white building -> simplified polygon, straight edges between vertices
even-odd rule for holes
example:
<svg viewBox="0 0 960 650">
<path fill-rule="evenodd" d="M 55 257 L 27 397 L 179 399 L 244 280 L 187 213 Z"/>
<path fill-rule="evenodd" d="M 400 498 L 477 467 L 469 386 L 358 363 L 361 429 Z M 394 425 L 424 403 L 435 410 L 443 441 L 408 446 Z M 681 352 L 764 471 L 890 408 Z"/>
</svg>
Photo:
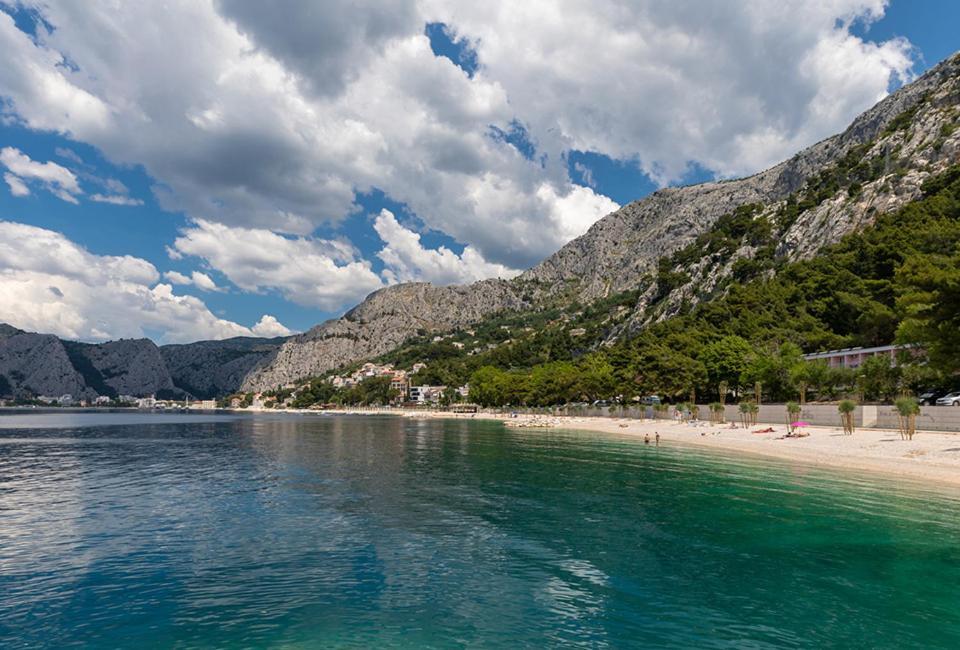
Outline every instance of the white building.
<svg viewBox="0 0 960 650">
<path fill-rule="evenodd" d="M 438 402 L 446 386 L 410 386 L 410 400 L 420 403 L 434 403 Z"/>
</svg>

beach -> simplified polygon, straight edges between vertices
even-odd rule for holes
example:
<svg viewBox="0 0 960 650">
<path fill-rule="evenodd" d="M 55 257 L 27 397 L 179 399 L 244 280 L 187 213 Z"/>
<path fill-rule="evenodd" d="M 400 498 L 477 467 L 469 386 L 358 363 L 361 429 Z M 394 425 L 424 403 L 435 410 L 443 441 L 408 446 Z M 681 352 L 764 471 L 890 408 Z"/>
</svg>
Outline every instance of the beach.
<svg viewBox="0 0 960 650">
<path fill-rule="evenodd" d="M 960 434 L 936 432 L 917 432 L 912 440 L 901 440 L 899 431 L 886 429 L 858 429 L 851 435 L 845 435 L 840 427 L 804 427 L 805 437 L 785 437 L 787 426 L 762 423 L 748 428 L 730 428 L 731 424 L 713 425 L 703 421 L 684 423 L 664 419 L 644 420 L 604 417 L 551 416 L 544 415 L 458 414 L 440 411 L 403 413 L 406 417 L 425 418 L 485 418 L 502 420 L 508 427 L 563 429 L 596 432 L 634 437 L 642 444 L 645 437 L 649 435 L 653 446 L 656 432 L 661 433 L 660 445 L 692 445 L 730 452 L 752 454 L 840 469 L 882 473 L 902 479 L 925 481 L 960 487 Z M 753 433 L 764 429 L 774 429 L 768 433 Z"/>
</svg>

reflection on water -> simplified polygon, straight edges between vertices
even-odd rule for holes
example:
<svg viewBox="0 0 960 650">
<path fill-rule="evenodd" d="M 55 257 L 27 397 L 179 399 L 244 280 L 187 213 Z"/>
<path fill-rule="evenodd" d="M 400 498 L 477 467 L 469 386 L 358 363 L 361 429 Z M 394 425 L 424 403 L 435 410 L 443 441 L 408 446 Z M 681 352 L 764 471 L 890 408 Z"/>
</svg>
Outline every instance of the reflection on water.
<svg viewBox="0 0 960 650">
<path fill-rule="evenodd" d="M 252 417 L 185 415 L 55 413 L 0 416 L 0 646 L 47 647 L 290 646 L 536 646 L 551 645 L 693 647 L 958 647 L 960 643 L 960 526 L 955 495 L 777 462 L 746 460 L 669 447 L 651 448 L 616 436 L 502 429 L 496 422 L 420 421 L 386 417 Z"/>
</svg>

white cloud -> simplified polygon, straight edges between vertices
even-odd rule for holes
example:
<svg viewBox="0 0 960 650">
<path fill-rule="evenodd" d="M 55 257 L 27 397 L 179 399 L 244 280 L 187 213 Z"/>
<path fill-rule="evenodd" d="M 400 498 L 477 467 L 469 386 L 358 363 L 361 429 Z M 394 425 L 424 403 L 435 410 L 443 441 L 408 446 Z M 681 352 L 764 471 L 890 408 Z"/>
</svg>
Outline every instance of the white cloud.
<svg viewBox="0 0 960 650">
<path fill-rule="evenodd" d="M 55 150 L 56 155 L 77 164 L 83 164 L 83 160 L 76 152 L 71 149 L 64 147 L 56 147 Z"/>
<path fill-rule="evenodd" d="M 5 147 L 0 150 L 0 162 L 9 170 L 9 174 L 5 174 L 5 178 L 14 196 L 23 196 L 29 193 L 27 182 L 35 181 L 48 191 L 63 200 L 74 204 L 78 203 L 76 196 L 82 194 L 77 178 L 70 170 L 51 161 L 44 163 L 38 163 L 15 147 Z"/>
<path fill-rule="evenodd" d="M 200 299 L 190 296 L 175 295 L 170 284 L 158 283 L 159 274 L 150 262 L 130 256 L 102 256 L 93 254 L 56 232 L 20 223 L 0 222 L 0 321 L 28 330 L 53 333 L 70 339 L 97 340 L 150 336 L 159 342 L 178 342 L 239 336 L 275 335 L 271 331 L 279 331 L 279 324 L 268 330 L 263 319 L 252 329 L 214 316 Z"/>
<path fill-rule="evenodd" d="M 562 16 L 554 1 L 534 0 L 517 5 L 503 0 L 478 4 L 425 0 L 425 15 L 448 24 L 476 44 L 484 76 L 498 82 L 542 149 L 555 156 L 568 149 L 595 151 L 620 160 L 638 157 L 644 170 L 663 181 L 680 178 L 692 160 L 725 175 L 751 173 L 792 155 L 797 150 L 844 128 L 854 116 L 884 96 L 891 81 L 909 80 L 912 66 L 910 44 L 898 38 L 880 43 L 865 42 L 848 29 L 855 20 L 869 22 L 883 16 L 887 0 L 853 0 L 727 3 L 578 0 L 563 3 Z"/>
<path fill-rule="evenodd" d="M 197 271 L 193 271 L 191 275 L 191 280 L 194 286 L 205 291 L 222 291 L 207 274 Z"/>
<path fill-rule="evenodd" d="M 377 254 L 386 266 L 383 275 L 389 282 L 426 281 L 441 285 L 467 283 L 491 277 L 509 278 L 517 275 L 520 271 L 487 262 L 474 247 L 466 246 L 460 256 L 443 246 L 435 250 L 425 248 L 420 241 L 420 235 L 402 226 L 391 212 L 384 208 L 375 220 L 374 228 L 385 245 Z"/>
<path fill-rule="evenodd" d="M 173 247 L 175 254 L 197 256 L 245 291 L 258 292 L 270 289 L 279 291 L 286 298 L 299 304 L 327 310 L 335 310 L 361 299 L 369 293 L 383 286 L 383 282 L 372 270 L 368 262 L 359 260 L 357 251 L 346 242 L 311 238 L 288 238 L 264 229 L 235 228 L 198 219 L 192 226 L 182 230 Z"/>
<path fill-rule="evenodd" d="M 189 285 L 193 283 L 190 277 L 177 271 L 168 271 L 163 274 L 165 279 L 172 284 L 181 285 Z"/>
<path fill-rule="evenodd" d="M 218 292 L 225 290 L 218 286 L 210 276 L 200 271 L 193 271 L 190 276 L 184 274 L 177 271 L 166 271 L 163 275 L 168 282 L 178 285 L 191 285 L 205 291 L 213 291 Z"/>
<path fill-rule="evenodd" d="M 252 328 L 252 332 L 257 336 L 269 338 L 281 336 L 291 336 L 294 332 L 279 322 L 274 316 L 265 314 Z"/>
<path fill-rule="evenodd" d="M 4 181 L 8 184 L 11 194 L 16 197 L 21 197 L 30 195 L 30 191 L 28 187 L 22 179 L 11 173 L 8 172 L 4 174 Z"/>
<path fill-rule="evenodd" d="M 225 19 L 207 2 L 107 5 L 51 2 L 36 7 L 55 29 L 38 34 L 38 45 L 6 24 L 7 42 L 21 66 L 15 74 L 21 85 L 3 88 L 13 110 L 32 126 L 46 126 L 57 112 L 31 84 L 40 82 L 32 69 L 45 64 L 58 81 L 90 95 L 102 109 L 66 115 L 53 127 L 100 148 L 115 162 L 141 164 L 162 184 L 154 189 L 163 206 L 214 222 L 305 235 L 319 224 L 343 218 L 355 210 L 355 193 L 379 188 L 410 207 L 427 225 L 475 247 L 489 261 L 520 267 L 537 261 L 564 241 L 549 235 L 516 240 L 498 224 L 511 220 L 524 220 L 527 230 L 550 233 L 556 206 L 543 201 L 542 185 L 552 185 L 551 197 L 565 197 L 575 190 L 563 168 L 527 160 L 510 145 L 489 136 L 491 124 L 506 129 L 517 115 L 500 82 L 480 75 L 470 79 L 447 59 L 435 57 L 423 32 L 423 18 L 412 3 L 384 8 L 375 3 L 331 12 L 290 5 L 284 14 L 265 21 L 255 8 L 224 3 Z M 315 36 L 329 32 L 339 34 L 328 44 Z M 497 199 L 487 206 L 476 201 L 487 195 Z"/>
<path fill-rule="evenodd" d="M 105 194 L 96 193 L 89 196 L 92 201 L 122 206 L 139 206 L 144 204 L 142 200 L 119 194 L 103 195 Z"/>
</svg>

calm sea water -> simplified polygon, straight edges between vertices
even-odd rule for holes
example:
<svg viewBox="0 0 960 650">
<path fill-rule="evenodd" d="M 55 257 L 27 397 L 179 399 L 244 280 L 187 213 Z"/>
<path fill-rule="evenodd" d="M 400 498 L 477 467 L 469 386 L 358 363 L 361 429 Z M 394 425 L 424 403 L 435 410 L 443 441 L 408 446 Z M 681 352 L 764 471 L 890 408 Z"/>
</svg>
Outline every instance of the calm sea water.
<svg viewBox="0 0 960 650">
<path fill-rule="evenodd" d="M 506 430 L 496 423 L 472 421 L 413 421 L 387 417 L 235 417 L 66 414 L 0 415 L 0 648 L 284 647 L 493 647 L 960 648 L 960 503 L 956 495 L 774 462 L 739 459 L 601 435 Z"/>
</svg>

